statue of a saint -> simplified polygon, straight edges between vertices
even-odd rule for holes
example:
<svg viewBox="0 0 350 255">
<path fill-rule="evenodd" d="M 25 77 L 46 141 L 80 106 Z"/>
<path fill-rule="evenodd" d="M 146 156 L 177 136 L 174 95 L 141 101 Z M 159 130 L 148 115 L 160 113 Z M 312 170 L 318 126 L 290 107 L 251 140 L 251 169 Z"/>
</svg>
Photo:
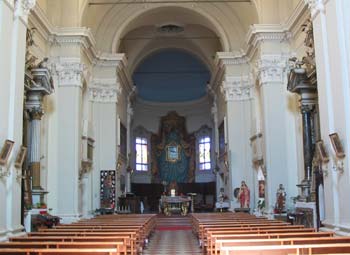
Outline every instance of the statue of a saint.
<svg viewBox="0 0 350 255">
<path fill-rule="evenodd" d="M 286 198 L 286 194 L 285 189 L 283 185 L 284 184 L 280 184 L 278 189 L 276 193 L 276 200 L 275 211 L 279 213 L 285 212 L 286 210 L 285 206 Z"/>
<path fill-rule="evenodd" d="M 250 206 L 250 191 L 248 187 L 245 182 L 246 181 L 242 181 L 241 184 L 241 186 L 239 190 L 238 197 L 240 203 L 240 207 L 243 208 L 249 208 Z"/>
</svg>

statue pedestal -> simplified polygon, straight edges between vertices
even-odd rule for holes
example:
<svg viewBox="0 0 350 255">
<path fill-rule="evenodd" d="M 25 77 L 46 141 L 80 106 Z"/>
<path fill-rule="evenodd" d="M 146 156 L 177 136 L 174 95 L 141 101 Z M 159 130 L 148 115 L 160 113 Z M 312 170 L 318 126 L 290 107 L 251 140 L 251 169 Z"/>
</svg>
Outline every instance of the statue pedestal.
<svg viewBox="0 0 350 255">
<path fill-rule="evenodd" d="M 296 224 L 301 224 L 305 226 L 306 227 L 310 227 L 317 228 L 317 220 L 316 203 L 314 202 L 296 202 L 296 207 L 295 205 L 296 210 L 296 214 L 299 216 L 296 219 Z"/>
<path fill-rule="evenodd" d="M 234 208 L 234 212 L 237 212 L 250 213 L 250 208 Z"/>
</svg>

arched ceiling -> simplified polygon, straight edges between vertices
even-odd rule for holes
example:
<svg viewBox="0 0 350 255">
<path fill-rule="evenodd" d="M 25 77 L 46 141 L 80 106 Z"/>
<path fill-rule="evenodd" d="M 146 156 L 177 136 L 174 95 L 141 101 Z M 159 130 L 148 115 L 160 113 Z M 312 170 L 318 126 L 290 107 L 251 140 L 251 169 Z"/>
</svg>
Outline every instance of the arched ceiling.
<svg viewBox="0 0 350 255">
<path fill-rule="evenodd" d="M 251 24 L 258 23 L 258 16 L 254 4 L 247 2 L 240 2 L 234 3 L 193 3 L 171 4 L 167 3 L 155 4 L 128 4 L 106 5 L 87 5 L 83 13 L 82 24 L 84 26 L 90 27 L 96 38 L 98 48 L 103 51 L 108 52 L 117 52 L 121 43 L 120 39 L 131 31 L 144 26 L 154 26 L 161 25 L 165 23 L 179 23 L 186 26 L 193 25 L 200 25 L 215 33 L 219 39 L 223 51 L 230 51 L 242 48 L 245 42 L 245 36 Z"/>
</svg>

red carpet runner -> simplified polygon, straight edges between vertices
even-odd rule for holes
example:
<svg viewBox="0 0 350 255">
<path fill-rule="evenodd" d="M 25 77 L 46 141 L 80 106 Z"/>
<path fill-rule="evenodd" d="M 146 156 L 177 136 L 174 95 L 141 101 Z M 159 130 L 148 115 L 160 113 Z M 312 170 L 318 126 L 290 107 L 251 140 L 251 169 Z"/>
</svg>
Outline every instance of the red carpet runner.
<svg viewBox="0 0 350 255">
<path fill-rule="evenodd" d="M 147 255 L 151 254 L 152 255 L 193 255 L 202 254 L 201 250 L 198 245 L 198 239 L 193 235 L 189 217 L 173 216 L 167 217 L 163 216 L 159 216 L 157 220 L 157 224 L 155 232 L 151 237 L 148 245 L 142 254 Z"/>
</svg>

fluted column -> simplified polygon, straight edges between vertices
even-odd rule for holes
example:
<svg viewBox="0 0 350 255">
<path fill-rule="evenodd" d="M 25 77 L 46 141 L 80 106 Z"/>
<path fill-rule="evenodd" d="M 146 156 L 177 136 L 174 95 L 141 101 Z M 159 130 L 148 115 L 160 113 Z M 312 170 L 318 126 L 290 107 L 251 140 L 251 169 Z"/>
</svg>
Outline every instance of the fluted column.
<svg viewBox="0 0 350 255">
<path fill-rule="evenodd" d="M 37 107 L 39 108 L 34 108 L 28 109 L 29 114 L 30 118 L 29 133 L 29 139 L 30 139 L 28 151 L 29 153 L 28 157 L 29 165 L 31 171 L 32 181 L 32 189 L 37 190 L 42 189 L 40 179 L 40 162 L 41 152 L 40 148 L 41 140 L 40 142 L 41 130 L 41 118 L 43 114 L 42 107 Z"/>
</svg>

